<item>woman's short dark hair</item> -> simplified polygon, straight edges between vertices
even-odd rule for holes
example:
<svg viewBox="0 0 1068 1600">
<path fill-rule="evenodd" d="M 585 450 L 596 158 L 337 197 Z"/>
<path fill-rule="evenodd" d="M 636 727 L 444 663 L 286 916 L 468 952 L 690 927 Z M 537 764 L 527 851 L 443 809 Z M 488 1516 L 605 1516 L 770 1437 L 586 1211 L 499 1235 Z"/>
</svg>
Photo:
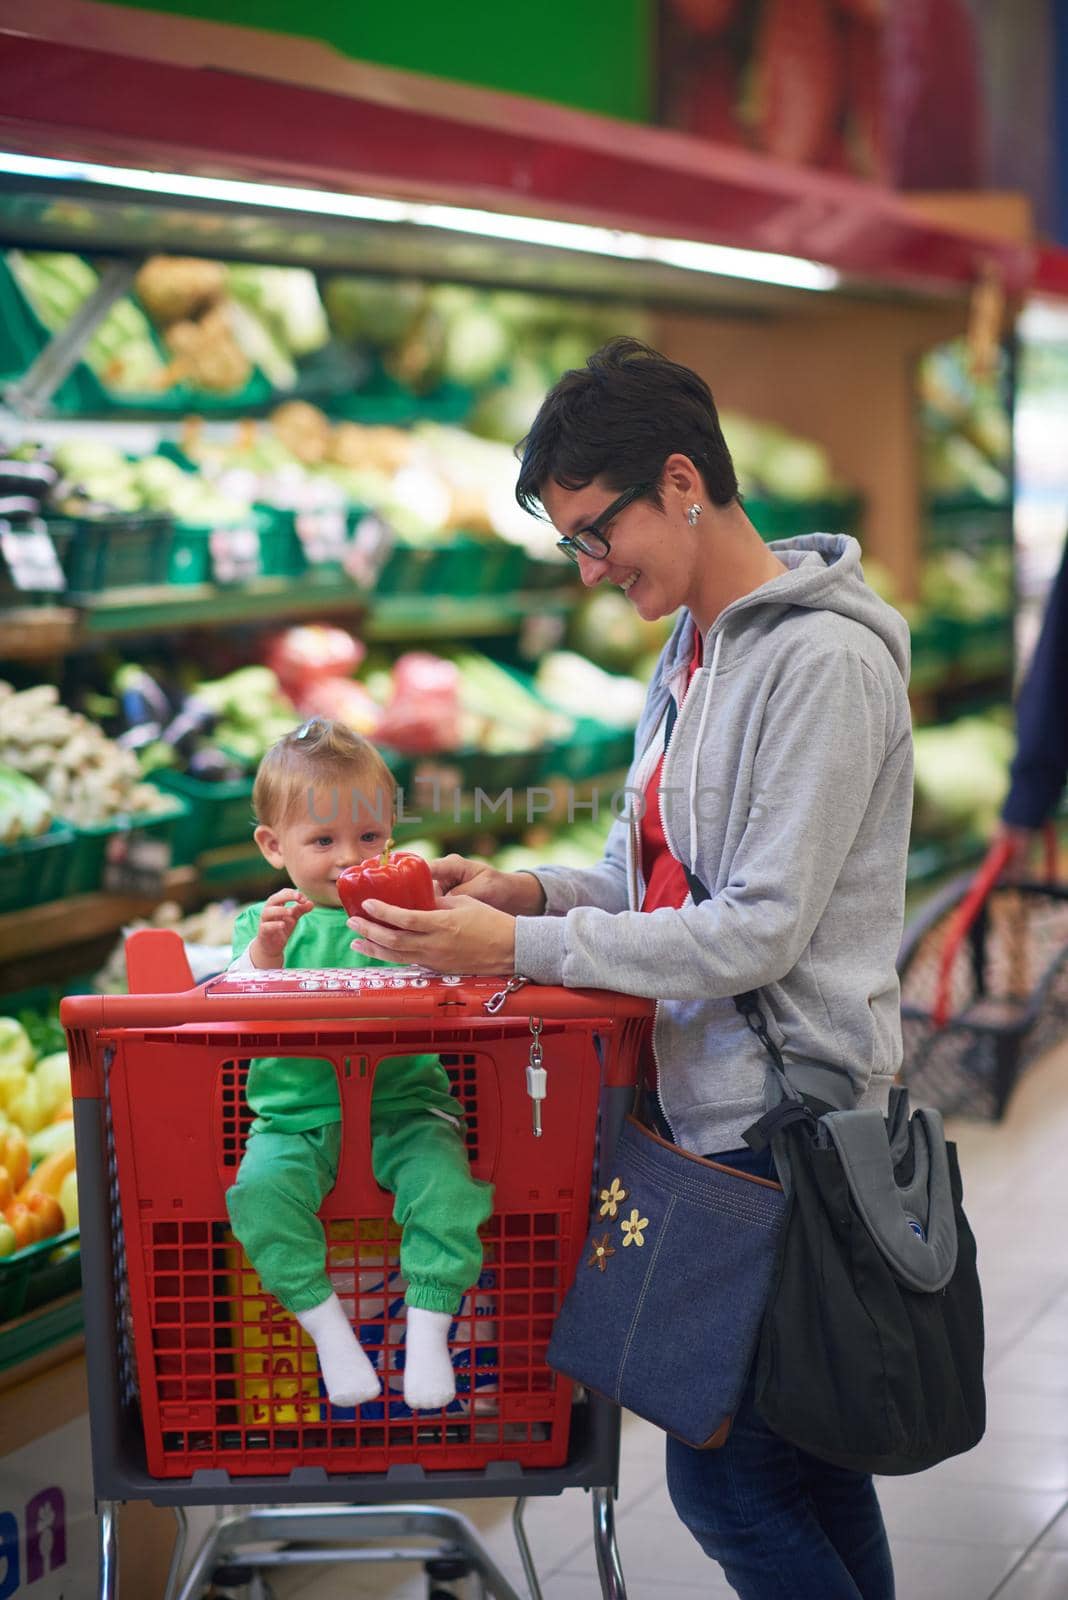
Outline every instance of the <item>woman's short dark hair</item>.
<svg viewBox="0 0 1068 1600">
<path fill-rule="evenodd" d="M 701 474 L 713 503 L 722 507 L 738 497 L 738 483 L 710 389 L 696 372 L 667 358 L 635 338 L 616 336 L 589 357 L 584 367 L 565 372 L 544 399 L 528 435 L 516 449 L 522 460 L 515 496 L 525 510 L 537 512 L 544 487 L 552 480 L 567 490 L 580 489 L 599 477 L 618 492 L 645 482 L 653 486 L 649 496 L 660 504 L 658 485 L 666 459 L 676 451 L 688 456 Z"/>
</svg>

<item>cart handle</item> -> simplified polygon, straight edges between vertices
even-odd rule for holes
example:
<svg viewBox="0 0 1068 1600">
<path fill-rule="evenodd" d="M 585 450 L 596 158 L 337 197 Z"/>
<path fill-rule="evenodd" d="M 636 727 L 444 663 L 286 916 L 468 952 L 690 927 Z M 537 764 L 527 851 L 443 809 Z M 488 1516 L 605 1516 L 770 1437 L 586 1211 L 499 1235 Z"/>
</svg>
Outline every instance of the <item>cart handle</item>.
<svg viewBox="0 0 1068 1600">
<path fill-rule="evenodd" d="M 958 908 L 950 924 L 942 953 L 932 1015 L 933 1026 L 943 1028 L 948 1021 L 950 1000 L 950 981 L 953 964 L 961 946 L 1013 854 L 1012 843 L 1006 839 L 998 839 L 991 845 L 965 897 Z M 1049 821 L 1043 828 L 1044 853 L 1046 882 L 1055 882 L 1057 849 L 1055 828 Z"/>
</svg>

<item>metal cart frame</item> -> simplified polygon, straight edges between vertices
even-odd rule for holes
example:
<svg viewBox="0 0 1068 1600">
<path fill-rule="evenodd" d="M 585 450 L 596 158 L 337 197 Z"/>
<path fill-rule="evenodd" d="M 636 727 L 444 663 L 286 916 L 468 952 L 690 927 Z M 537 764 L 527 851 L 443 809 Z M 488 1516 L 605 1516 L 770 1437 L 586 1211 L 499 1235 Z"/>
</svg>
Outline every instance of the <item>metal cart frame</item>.
<svg viewBox="0 0 1068 1600">
<path fill-rule="evenodd" d="M 427 1490 L 436 1501 L 500 1496 L 514 1499 L 513 1525 L 530 1600 L 541 1600 L 541 1590 L 522 1521 L 526 1500 L 580 1486 L 590 1493 L 597 1570 L 604 1600 L 625 1600 L 626 1593 L 615 1532 L 613 1503 L 618 1489 L 620 1414 L 616 1405 L 590 1392 L 575 1393 L 567 1461 L 559 1467 L 526 1467 L 503 1459 L 480 1471 L 425 1470 L 419 1465 L 394 1465 L 383 1473 L 328 1473 L 320 1466 L 298 1467 L 286 1475 L 233 1476 L 224 1470 L 198 1470 L 189 1478 L 159 1478 L 149 1474 L 138 1413 L 121 1389 L 122 1335 L 118 1317 L 122 1240 L 116 1235 L 104 1100 L 74 1098 L 81 1219 L 86 1351 L 93 1478 L 100 1528 L 99 1600 L 112 1600 L 119 1593 L 117 1507 L 122 1501 L 142 1499 L 176 1510 L 178 1534 L 165 1592 L 166 1600 L 195 1600 L 216 1567 L 235 1562 L 253 1574 L 298 1563 L 385 1560 L 448 1561 L 476 1576 L 481 1594 L 499 1600 L 523 1600 L 489 1553 L 472 1524 L 458 1510 L 409 1502 L 413 1492 Z M 632 1098 L 632 1088 L 618 1081 L 601 1088 L 597 1176 L 605 1168 Z M 592 1016 L 615 1013 L 633 1045 L 652 1010 L 644 1001 L 574 991 L 569 998 Z M 98 1025 L 112 1027 L 142 1020 L 128 1002 L 143 999 L 144 982 L 136 996 L 68 1000 L 63 1021 L 86 1026 L 86 1005 L 102 1001 Z M 178 1581 L 187 1542 L 187 1508 L 209 1505 L 228 1507 L 201 1544 L 184 1580 Z M 151 952 L 153 973 L 173 934 L 153 929 L 132 938 L 156 943 L 131 961 L 131 976 Z M 160 993 L 188 988 L 173 978 L 151 997 L 152 1021 L 164 1021 L 166 1004 Z M 528 1019 L 533 1009 L 510 995 L 497 1008 L 506 1016 Z M 241 1558 L 246 1546 L 276 1540 L 281 1548 Z M 324 1017 L 339 1018 L 338 1000 L 324 1002 Z M 491 986 L 478 984 L 477 1001 L 484 1002 Z M 369 1545 L 368 1540 L 392 1540 L 387 1548 Z M 430 1548 L 411 1545 L 415 1537 L 430 1542 Z M 253 1592 L 265 1592 L 257 1577 Z"/>
</svg>

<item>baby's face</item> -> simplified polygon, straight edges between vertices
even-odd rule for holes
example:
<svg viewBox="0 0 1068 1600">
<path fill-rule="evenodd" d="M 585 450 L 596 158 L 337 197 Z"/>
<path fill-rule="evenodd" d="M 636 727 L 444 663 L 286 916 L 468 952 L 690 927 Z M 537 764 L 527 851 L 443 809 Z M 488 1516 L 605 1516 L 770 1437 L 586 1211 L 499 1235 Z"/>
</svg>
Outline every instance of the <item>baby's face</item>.
<svg viewBox="0 0 1068 1600">
<path fill-rule="evenodd" d="M 284 867 L 291 883 L 317 906 L 337 907 L 341 904 L 336 887 L 336 879 L 345 868 L 381 854 L 390 837 L 392 822 L 392 796 L 384 792 L 332 785 L 307 789 L 287 819 L 274 831 Z"/>
</svg>

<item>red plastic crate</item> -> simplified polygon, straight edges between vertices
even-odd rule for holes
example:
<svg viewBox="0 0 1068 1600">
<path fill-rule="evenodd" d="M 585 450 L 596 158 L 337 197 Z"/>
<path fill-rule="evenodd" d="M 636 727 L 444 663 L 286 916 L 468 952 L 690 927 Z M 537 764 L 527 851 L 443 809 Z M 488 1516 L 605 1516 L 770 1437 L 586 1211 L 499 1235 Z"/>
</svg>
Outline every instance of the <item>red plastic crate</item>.
<svg viewBox="0 0 1068 1600">
<path fill-rule="evenodd" d="M 130 1325 L 149 1473 L 164 1479 L 219 1467 L 234 1475 L 288 1473 L 301 1466 L 332 1472 L 380 1472 L 415 1463 L 424 1469 L 481 1470 L 493 1463 L 554 1467 L 566 1462 L 573 1386 L 544 1365 L 552 1324 L 574 1270 L 587 1228 L 600 1087 L 630 1081 L 649 1003 L 606 993 L 528 986 L 511 995 L 495 1015 L 484 1008 L 502 980 L 435 978 L 394 970 L 233 975 L 187 991 L 188 971 L 178 937 L 154 930 L 131 939 L 131 980 L 157 993 L 72 998 L 64 1002 L 76 1096 L 107 1100 L 118 1192 Z M 338 1074 L 345 1134 L 337 1183 L 321 1210 L 329 1242 L 328 1269 L 383 1380 L 384 1397 L 354 1411 L 330 1407 L 320 1386 L 314 1348 L 292 1318 L 263 1290 L 230 1231 L 224 1196 L 239 1164 L 249 1119 L 242 1092 L 249 1057 L 287 1053 L 330 1059 Z M 484 1270 L 459 1311 L 450 1342 L 458 1372 L 457 1399 L 445 1412 L 411 1414 L 400 1395 L 404 1308 L 391 1196 L 371 1176 L 368 1108 L 375 1067 L 386 1056 L 427 1050 L 441 1054 L 465 1110 L 472 1171 L 495 1184 L 495 1211 L 484 1231 Z M 549 1086 L 541 1138 L 535 1139 L 526 1087 L 531 1015 L 539 1017 Z"/>
</svg>

